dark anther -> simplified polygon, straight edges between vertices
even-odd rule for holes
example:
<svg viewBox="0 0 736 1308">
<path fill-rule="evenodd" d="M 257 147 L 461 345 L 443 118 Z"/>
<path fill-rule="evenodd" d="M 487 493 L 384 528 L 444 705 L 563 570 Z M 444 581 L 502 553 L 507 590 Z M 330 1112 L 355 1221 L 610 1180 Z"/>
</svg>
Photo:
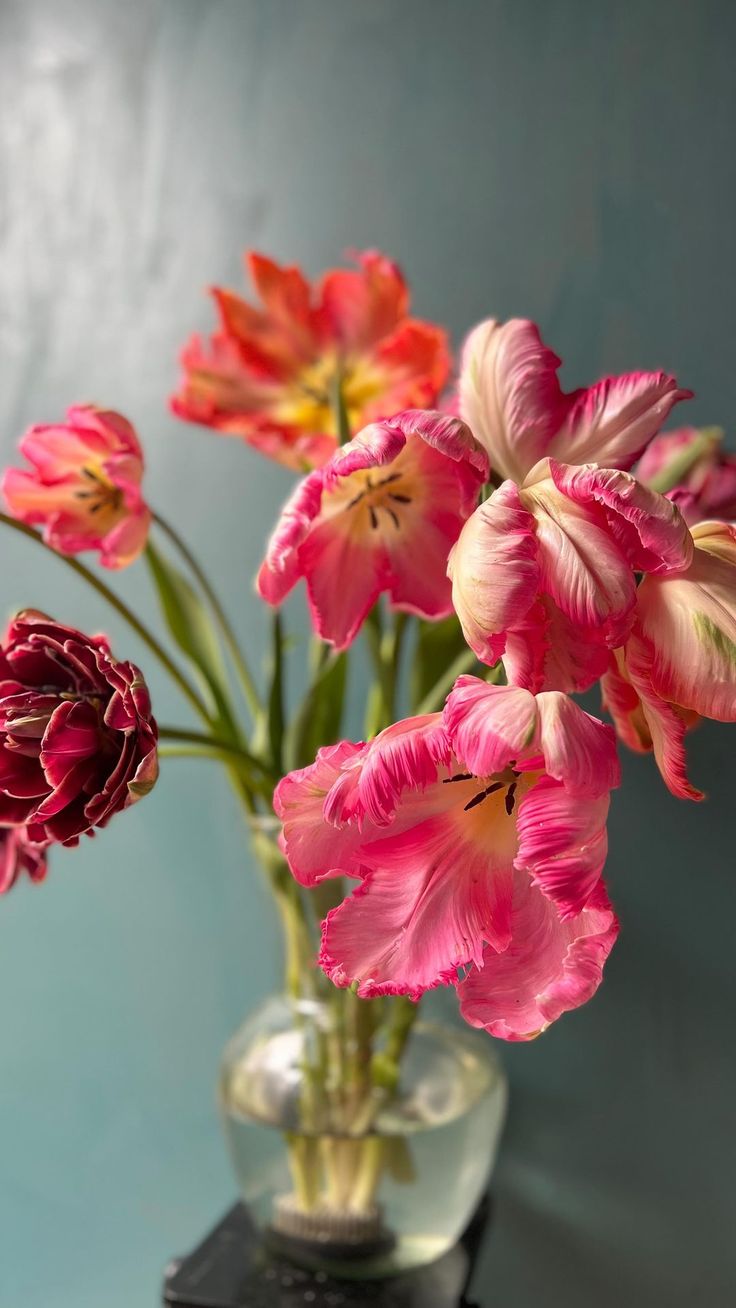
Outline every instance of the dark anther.
<svg viewBox="0 0 736 1308">
<path fill-rule="evenodd" d="M 393 509 L 386 505 L 382 506 L 391 518 L 396 528 L 399 529 L 400 527 L 400 522 L 398 516 Z"/>
<path fill-rule="evenodd" d="M 394 501 L 403 504 L 409 504 L 412 502 L 410 497 L 404 494 L 388 492 L 388 497 Z"/>
<path fill-rule="evenodd" d="M 464 806 L 464 811 L 468 811 L 482 802 L 489 796 L 502 788 L 503 782 L 495 782 L 484 790 L 480 792 Z"/>
<path fill-rule="evenodd" d="M 505 806 L 507 815 L 511 816 L 513 812 L 515 804 L 515 794 L 517 783 L 513 781 L 508 788 L 505 797 Z"/>
<path fill-rule="evenodd" d="M 445 784 L 469 780 L 473 778 L 473 774 L 469 773 L 465 773 L 463 774 L 459 774 L 443 779 L 443 784 Z"/>
<path fill-rule="evenodd" d="M 379 481 L 378 486 L 384 486 L 392 483 L 399 479 L 403 475 L 399 472 L 395 472 L 391 474 Z"/>
<path fill-rule="evenodd" d="M 376 511 L 372 505 L 369 508 L 371 527 L 374 529 L 378 528 L 378 519 Z"/>
</svg>

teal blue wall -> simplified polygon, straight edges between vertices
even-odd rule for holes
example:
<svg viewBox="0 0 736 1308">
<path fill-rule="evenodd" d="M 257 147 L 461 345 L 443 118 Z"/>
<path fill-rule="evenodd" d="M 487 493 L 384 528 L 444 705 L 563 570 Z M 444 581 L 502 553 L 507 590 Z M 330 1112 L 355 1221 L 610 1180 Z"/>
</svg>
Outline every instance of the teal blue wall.
<svg viewBox="0 0 736 1308">
<path fill-rule="evenodd" d="M 734 148 L 736 8 L 730 4 L 538 0 L 289 0 L 5 0 L 0 9 L 0 432 L 4 461 L 27 422 L 55 419 L 71 401 L 97 400 L 130 414 L 147 444 L 149 497 L 176 517 L 218 576 L 244 641 L 260 652 L 264 619 L 250 591 L 255 564 L 289 477 L 235 444 L 176 422 L 165 412 L 181 340 L 212 321 L 202 290 L 212 280 L 239 284 L 239 250 L 251 244 L 318 273 L 348 247 L 379 246 L 405 264 L 420 314 L 448 322 L 456 337 L 480 315 L 531 314 L 563 357 L 570 386 L 616 369 L 665 366 L 698 392 L 688 417 L 734 428 L 736 154 Z M 0 1297 L 1 1308 L 137 1308 L 155 1303 L 161 1263 L 196 1238 L 232 1195 L 212 1102 L 215 1065 L 227 1033 L 277 978 L 277 938 L 249 862 L 238 813 L 223 781 L 200 764 L 167 765 L 155 795 L 77 852 L 56 853 L 47 885 L 20 887 L 0 905 Z M 706 807 L 680 805 L 665 792 L 648 760 L 626 758 L 626 783 L 613 808 L 610 880 L 624 929 L 599 998 L 533 1045 L 508 1051 L 515 1099 L 501 1172 L 497 1223 L 484 1258 L 487 1280 L 511 1306 L 726 1308 L 733 1283 L 734 1067 L 734 737 L 712 726 L 692 738 L 693 773 L 711 796 Z M 4 535 L 0 609 L 32 604 L 82 627 L 108 630 L 121 653 L 139 658 L 149 676 L 160 718 L 174 720 L 181 708 L 137 643 L 51 559 Z M 119 579 L 126 598 L 153 614 L 142 568 Z"/>
</svg>

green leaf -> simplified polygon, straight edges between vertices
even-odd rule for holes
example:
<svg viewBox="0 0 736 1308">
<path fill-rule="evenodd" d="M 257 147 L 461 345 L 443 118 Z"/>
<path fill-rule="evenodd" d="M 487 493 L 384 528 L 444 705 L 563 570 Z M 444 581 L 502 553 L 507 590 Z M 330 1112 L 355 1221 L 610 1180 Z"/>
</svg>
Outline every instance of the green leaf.
<svg viewBox="0 0 736 1308">
<path fill-rule="evenodd" d="M 227 675 L 218 641 L 204 606 L 186 577 L 161 555 L 149 540 L 146 550 L 146 557 L 159 600 L 162 614 L 172 638 L 197 671 L 210 695 L 218 721 L 229 721 L 227 699 L 222 687 L 227 685 Z"/>
<path fill-rule="evenodd" d="M 337 654 L 328 653 L 303 698 L 288 732 L 285 744 L 286 765 L 289 770 L 303 767 L 312 762 L 321 746 L 334 743 L 339 739 L 345 696 L 348 664 L 346 654 L 342 652 Z"/>
<path fill-rule="evenodd" d="M 419 624 L 419 632 L 412 669 L 410 689 L 412 706 L 416 710 L 439 683 L 448 669 L 462 661 L 462 656 L 469 652 L 457 617 L 452 614 L 439 622 L 431 623 L 424 621 Z"/>
</svg>

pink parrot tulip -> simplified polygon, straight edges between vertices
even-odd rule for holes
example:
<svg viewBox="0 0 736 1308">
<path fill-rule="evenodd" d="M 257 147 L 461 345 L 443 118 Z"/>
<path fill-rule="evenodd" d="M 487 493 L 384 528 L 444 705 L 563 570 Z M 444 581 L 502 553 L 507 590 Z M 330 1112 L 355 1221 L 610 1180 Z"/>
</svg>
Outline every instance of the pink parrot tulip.
<svg viewBox="0 0 736 1308">
<path fill-rule="evenodd" d="M 307 887 L 338 874 L 358 879 L 357 888 L 325 919 L 320 964 L 338 986 L 356 985 L 360 996 L 400 993 L 415 998 L 438 984 L 456 984 L 462 1013 L 469 1022 L 507 1040 L 531 1039 L 565 1011 L 583 1004 L 596 990 L 618 930 L 601 878 L 607 848 L 606 825 L 610 791 L 620 780 L 614 733 L 559 692 L 536 695 L 514 686 L 496 687 L 474 677 L 460 677 L 443 712 L 398 722 L 364 745 L 341 744 L 321 750 L 314 764 L 285 778 L 276 789 L 275 808 L 283 823 L 283 845 L 294 876 Z"/>
<path fill-rule="evenodd" d="M 452 612 L 452 601 L 446 566 L 449 552 L 473 507 L 487 472 L 487 456 L 461 420 L 438 412 L 408 410 L 382 423 L 372 424 L 334 454 L 326 466 L 309 474 L 297 487 L 283 511 L 257 579 L 260 596 L 277 606 L 301 577 L 305 579 L 313 626 L 318 635 L 341 650 L 350 644 L 379 595 L 386 591 L 394 608 L 435 619 Z"/>
</svg>

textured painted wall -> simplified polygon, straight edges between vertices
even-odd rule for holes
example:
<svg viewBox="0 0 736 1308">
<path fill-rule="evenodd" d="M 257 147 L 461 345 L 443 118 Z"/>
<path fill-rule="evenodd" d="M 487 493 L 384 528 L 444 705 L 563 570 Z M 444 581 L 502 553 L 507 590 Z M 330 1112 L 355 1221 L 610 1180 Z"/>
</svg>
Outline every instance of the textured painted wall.
<svg viewBox="0 0 736 1308">
<path fill-rule="evenodd" d="M 317 272 L 351 246 L 378 245 L 405 264 L 419 314 L 447 321 L 456 336 L 481 315 L 531 314 L 563 357 L 568 385 L 624 368 L 665 366 L 697 391 L 692 420 L 731 425 L 734 411 L 735 7 L 729 3 L 447 0 L 167 0 L 3 0 L 0 12 L 0 434 L 4 462 L 25 423 L 56 418 L 70 401 L 93 399 L 129 412 L 146 439 L 151 498 L 175 511 L 214 570 L 251 648 L 260 649 L 263 619 L 250 592 L 251 575 L 288 477 L 232 443 L 173 421 L 165 407 L 182 338 L 212 320 L 201 288 L 214 280 L 239 283 L 239 250 L 251 244 Z M 198 764 L 168 765 L 155 795 L 77 853 L 57 855 L 46 887 L 20 887 L 0 908 L 0 1304 L 36 1308 L 131 1308 L 155 1302 L 162 1261 L 197 1237 L 232 1195 L 212 1102 L 213 1069 L 226 1034 L 277 978 L 277 938 L 248 865 L 238 814 L 222 780 Z M 626 786 L 614 803 L 610 879 L 624 928 L 599 998 L 531 1046 L 508 1050 L 515 1097 L 500 1176 L 498 1218 L 478 1277 L 495 1301 L 530 1306 L 724 1308 L 733 1300 L 734 1053 L 733 738 L 713 726 L 692 738 L 693 773 L 709 794 L 708 807 L 682 806 L 666 793 L 648 760 L 626 758 Z M 52 560 L 4 536 L 0 609 L 31 603 L 79 625 L 105 629 L 148 669 L 161 719 L 182 714 L 136 642 Z M 119 580 L 124 594 L 152 615 L 145 575 L 138 567 Z"/>
</svg>

